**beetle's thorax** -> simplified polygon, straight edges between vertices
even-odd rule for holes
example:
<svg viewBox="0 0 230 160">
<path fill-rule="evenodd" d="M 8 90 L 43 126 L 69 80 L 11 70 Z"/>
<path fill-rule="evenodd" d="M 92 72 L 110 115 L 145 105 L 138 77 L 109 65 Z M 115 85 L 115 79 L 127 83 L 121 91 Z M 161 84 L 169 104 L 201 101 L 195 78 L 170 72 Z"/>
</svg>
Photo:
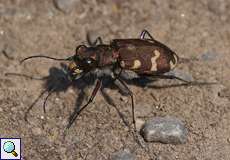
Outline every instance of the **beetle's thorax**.
<svg viewBox="0 0 230 160">
<path fill-rule="evenodd" d="M 110 65 L 112 65 L 117 62 L 117 59 L 118 55 L 116 51 L 114 51 L 114 49 L 109 45 L 98 45 L 97 47 L 93 47 L 92 50 L 95 52 L 91 53 L 90 57 L 94 59 L 98 62 L 98 67 L 102 67 Z"/>
</svg>

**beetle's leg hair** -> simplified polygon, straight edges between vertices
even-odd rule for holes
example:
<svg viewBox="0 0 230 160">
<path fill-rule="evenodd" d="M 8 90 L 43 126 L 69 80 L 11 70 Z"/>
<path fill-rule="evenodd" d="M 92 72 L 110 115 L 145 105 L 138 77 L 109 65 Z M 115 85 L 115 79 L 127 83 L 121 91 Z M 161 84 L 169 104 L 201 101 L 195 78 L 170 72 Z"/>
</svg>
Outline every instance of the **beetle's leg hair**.
<svg viewBox="0 0 230 160">
<path fill-rule="evenodd" d="M 90 98 L 86 104 L 79 110 L 75 110 L 71 116 L 68 124 L 66 128 L 67 129 L 69 129 L 76 119 L 80 114 L 93 100 L 101 87 L 102 82 L 100 82 L 102 81 L 98 79 L 96 83 L 95 87 L 92 93 Z"/>
<path fill-rule="evenodd" d="M 144 29 L 141 33 L 140 35 L 140 39 L 147 39 L 145 38 L 146 34 L 147 34 L 150 39 L 154 41 L 155 40 L 152 36 L 148 31 Z"/>
</svg>

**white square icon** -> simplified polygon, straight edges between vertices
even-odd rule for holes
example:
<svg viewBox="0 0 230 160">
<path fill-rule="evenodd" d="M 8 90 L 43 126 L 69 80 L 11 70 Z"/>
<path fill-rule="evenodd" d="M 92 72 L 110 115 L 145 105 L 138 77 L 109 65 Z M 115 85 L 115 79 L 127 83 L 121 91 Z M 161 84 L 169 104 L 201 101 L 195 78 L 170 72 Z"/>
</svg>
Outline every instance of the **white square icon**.
<svg viewBox="0 0 230 160">
<path fill-rule="evenodd" d="M 21 139 L 19 138 L 1 138 L 1 151 L 0 160 L 21 160 Z"/>
</svg>

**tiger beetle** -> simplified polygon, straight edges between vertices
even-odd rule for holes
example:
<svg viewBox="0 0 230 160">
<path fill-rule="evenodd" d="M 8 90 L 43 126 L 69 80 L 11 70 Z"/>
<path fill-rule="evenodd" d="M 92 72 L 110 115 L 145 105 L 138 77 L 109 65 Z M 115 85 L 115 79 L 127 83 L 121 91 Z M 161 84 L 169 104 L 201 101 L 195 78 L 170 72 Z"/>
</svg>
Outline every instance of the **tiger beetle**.
<svg viewBox="0 0 230 160">
<path fill-rule="evenodd" d="M 69 61 L 68 74 L 72 81 L 74 81 L 84 76 L 88 73 L 97 72 L 97 77 L 96 84 L 88 101 L 80 110 L 74 112 L 72 117 L 67 125 L 67 129 L 69 129 L 81 112 L 92 102 L 102 85 L 102 80 L 105 75 L 109 74 L 114 81 L 119 81 L 122 86 L 126 89 L 128 93 L 131 98 L 132 116 L 132 120 L 135 132 L 136 130 L 135 111 L 133 93 L 128 87 L 125 81 L 121 78 L 121 74 L 123 70 L 128 70 L 134 72 L 141 77 L 151 77 L 161 79 L 176 79 L 184 82 L 189 83 L 189 82 L 178 77 L 173 75 L 168 75 L 164 74 L 175 68 L 177 64 L 179 59 L 176 53 L 168 47 L 160 42 L 154 39 L 151 35 L 147 30 L 143 30 L 141 33 L 139 38 L 129 39 L 114 39 L 108 44 L 103 44 L 101 37 L 98 37 L 93 43 L 88 40 L 90 46 L 80 45 L 76 47 L 76 53 L 72 56 L 63 59 L 40 55 L 31 56 L 24 59 L 20 62 L 23 62 L 29 59 L 41 57 L 61 61 Z M 105 71 L 109 69 L 109 73 Z"/>
</svg>

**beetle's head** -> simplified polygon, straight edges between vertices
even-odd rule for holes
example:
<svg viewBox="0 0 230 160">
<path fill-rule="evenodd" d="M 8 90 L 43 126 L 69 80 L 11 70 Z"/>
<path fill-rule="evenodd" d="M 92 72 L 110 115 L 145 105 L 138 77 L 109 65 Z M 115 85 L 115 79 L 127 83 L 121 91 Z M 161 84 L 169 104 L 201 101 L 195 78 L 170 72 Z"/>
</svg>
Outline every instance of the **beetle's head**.
<svg viewBox="0 0 230 160">
<path fill-rule="evenodd" d="M 97 66 L 96 56 L 95 49 L 91 47 L 86 47 L 85 45 L 81 45 L 76 48 L 76 54 L 73 56 L 69 58 L 71 62 L 70 63 L 68 67 L 69 74 L 72 80 L 77 79 L 81 77 L 82 75 L 87 73 L 92 70 L 96 68 Z"/>
</svg>

